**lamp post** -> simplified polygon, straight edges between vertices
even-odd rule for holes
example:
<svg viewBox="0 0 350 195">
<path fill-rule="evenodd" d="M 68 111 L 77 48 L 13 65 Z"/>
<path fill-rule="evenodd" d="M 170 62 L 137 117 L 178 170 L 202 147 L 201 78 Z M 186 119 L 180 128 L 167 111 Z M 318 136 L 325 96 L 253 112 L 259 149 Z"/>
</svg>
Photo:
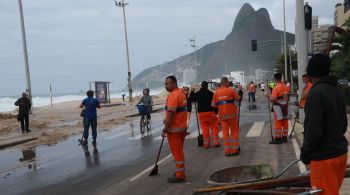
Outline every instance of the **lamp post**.
<svg viewBox="0 0 350 195">
<path fill-rule="evenodd" d="M 26 81 L 26 90 L 28 94 L 31 104 L 33 104 L 32 100 L 32 96 L 31 83 L 29 66 L 27 49 L 26 38 L 24 20 L 23 11 L 22 0 L 18 0 L 19 6 L 20 20 L 21 26 L 22 42 L 24 58 L 25 65 Z"/>
<path fill-rule="evenodd" d="M 196 75 L 195 78 L 195 82 L 197 82 L 198 75 L 197 68 L 197 59 L 196 52 L 197 48 L 195 36 L 192 36 L 194 37 L 189 39 L 191 44 L 191 47 L 194 48 L 194 61 L 195 75 Z"/>
<path fill-rule="evenodd" d="M 130 3 L 124 3 L 124 0 L 123 0 L 120 2 L 119 2 L 115 0 L 115 4 L 117 7 L 121 7 L 123 10 L 124 28 L 125 39 L 126 49 L 126 54 L 128 69 L 128 79 L 127 77 L 128 82 L 129 98 L 129 102 L 132 102 L 133 100 L 132 93 L 131 76 L 130 62 L 129 55 L 128 39 L 127 34 L 126 16 L 125 15 L 125 6 L 129 4 Z"/>
<path fill-rule="evenodd" d="M 283 13 L 284 17 L 283 15 L 284 21 L 284 58 L 285 68 L 285 72 L 284 76 L 285 80 L 286 80 L 288 76 L 287 67 L 287 47 L 286 32 L 286 17 L 285 4 L 285 0 L 283 0 Z"/>
</svg>

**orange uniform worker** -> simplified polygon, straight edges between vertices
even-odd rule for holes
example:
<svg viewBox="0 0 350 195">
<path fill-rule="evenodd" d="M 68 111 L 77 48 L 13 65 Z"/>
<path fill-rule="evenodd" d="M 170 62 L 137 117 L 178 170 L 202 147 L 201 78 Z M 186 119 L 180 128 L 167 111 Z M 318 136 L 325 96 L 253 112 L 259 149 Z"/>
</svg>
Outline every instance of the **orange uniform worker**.
<svg viewBox="0 0 350 195">
<path fill-rule="evenodd" d="M 164 128 L 162 134 L 163 137 L 167 136 L 169 146 L 174 159 L 176 164 L 176 169 L 175 173 L 172 177 L 168 178 L 168 183 L 176 183 L 185 181 L 185 158 L 183 150 L 184 145 L 184 141 L 187 133 L 187 99 L 182 89 L 178 89 L 176 77 L 172 76 L 168 76 L 165 80 L 165 87 L 169 94 L 166 101 L 166 116 L 164 122 Z"/>
<path fill-rule="evenodd" d="M 216 115 L 216 109 L 211 106 L 211 104 L 213 97 L 213 92 L 211 92 L 208 88 L 208 82 L 204 81 L 203 80 L 201 84 L 201 88 L 198 92 L 194 92 L 194 88 L 191 92 L 189 100 L 197 102 L 198 106 L 198 112 L 200 124 L 203 134 L 203 144 L 204 148 L 209 148 L 211 144 L 211 140 L 212 141 L 214 146 L 216 147 L 220 147 L 219 135 L 218 120 L 217 116 Z M 209 129 L 211 130 L 211 134 L 210 135 Z"/>
<path fill-rule="evenodd" d="M 309 78 L 307 74 L 305 74 L 302 76 L 303 86 L 303 91 L 300 101 L 299 107 L 301 108 L 305 108 L 306 101 L 308 96 L 308 94 L 312 86 L 312 83 L 311 83 Z"/>
<path fill-rule="evenodd" d="M 239 154 L 240 150 L 239 136 L 238 115 L 238 111 L 234 101 L 240 101 L 240 96 L 231 88 L 229 88 L 229 82 L 228 78 L 224 77 L 221 80 L 221 87 L 217 89 L 214 95 L 212 102 L 212 107 L 217 107 L 219 111 L 218 113 L 222 128 L 223 136 L 224 148 L 225 156 L 229 157 L 230 156 L 234 156 Z"/>
<path fill-rule="evenodd" d="M 282 74 L 280 73 L 276 73 L 275 72 L 274 77 L 276 84 L 272 91 L 272 94 L 270 98 L 271 102 L 273 102 L 274 118 L 274 140 L 271 140 L 270 144 L 280 144 L 285 143 L 287 142 L 288 132 L 288 97 L 289 89 L 286 85 L 282 83 L 281 78 L 282 80 Z"/>
<path fill-rule="evenodd" d="M 252 99 L 252 102 L 256 102 L 255 101 L 256 85 L 252 80 L 248 87 L 248 94 L 249 98 L 248 102 L 250 102 Z"/>
<path fill-rule="evenodd" d="M 307 72 L 311 79 L 313 84 L 308 96 L 305 108 L 304 137 L 303 145 L 301 149 L 300 160 L 306 164 L 310 164 L 310 180 L 312 189 L 322 189 L 321 195 L 338 195 L 344 178 L 347 162 L 348 146 L 348 142 L 344 134 L 346 133 L 348 124 L 346 110 L 346 103 L 344 95 L 337 86 L 337 78 L 334 76 L 329 76 L 331 61 L 330 57 L 325 54 L 315 54 L 309 61 Z"/>
</svg>

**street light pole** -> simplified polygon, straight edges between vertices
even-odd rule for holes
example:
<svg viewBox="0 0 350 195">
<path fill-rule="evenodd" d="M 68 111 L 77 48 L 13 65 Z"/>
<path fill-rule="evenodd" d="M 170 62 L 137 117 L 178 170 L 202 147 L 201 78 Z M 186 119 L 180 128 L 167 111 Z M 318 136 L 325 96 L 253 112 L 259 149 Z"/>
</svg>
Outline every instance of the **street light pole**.
<svg viewBox="0 0 350 195">
<path fill-rule="evenodd" d="M 195 36 L 193 36 L 193 39 L 190 38 L 191 47 L 194 48 L 194 62 L 195 74 L 196 74 L 195 78 L 195 82 L 197 82 L 198 75 L 197 68 L 197 58 L 196 53 L 197 49 L 195 48 L 197 48 Z"/>
<path fill-rule="evenodd" d="M 125 6 L 129 4 L 130 3 L 124 3 L 124 0 L 123 0 L 120 2 L 115 1 L 115 5 L 119 7 L 122 7 L 123 11 L 124 27 L 125 40 L 126 48 L 126 54 L 128 69 L 128 79 L 127 77 L 128 82 L 129 98 L 129 102 L 132 102 L 133 100 L 132 92 L 131 77 L 131 70 L 130 66 L 129 51 L 128 43 L 127 30 L 126 20 L 125 11 Z"/>
<path fill-rule="evenodd" d="M 20 18 L 21 26 L 22 42 L 24 58 L 25 65 L 26 81 L 26 90 L 28 94 L 31 104 L 33 104 L 32 100 L 32 96 L 31 83 L 29 66 L 27 49 L 26 38 L 24 20 L 23 11 L 22 0 L 18 0 L 19 6 Z"/>
<path fill-rule="evenodd" d="M 283 6 L 284 22 L 284 54 L 285 70 L 285 79 L 286 81 L 288 76 L 287 67 L 287 47 L 286 32 L 286 17 L 285 4 L 285 0 L 283 0 Z"/>
</svg>

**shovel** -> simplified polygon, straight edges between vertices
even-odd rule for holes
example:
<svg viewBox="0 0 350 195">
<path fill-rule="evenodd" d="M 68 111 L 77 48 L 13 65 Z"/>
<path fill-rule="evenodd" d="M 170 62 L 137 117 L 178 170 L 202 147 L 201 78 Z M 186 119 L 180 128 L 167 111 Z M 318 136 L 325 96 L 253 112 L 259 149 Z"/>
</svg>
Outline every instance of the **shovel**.
<svg viewBox="0 0 350 195">
<path fill-rule="evenodd" d="M 198 120 L 198 112 L 197 103 L 195 103 L 195 108 L 196 118 L 198 133 L 197 139 L 198 141 L 198 147 L 202 147 L 204 144 L 203 136 L 200 132 L 200 128 Z"/>
<path fill-rule="evenodd" d="M 162 137 L 162 139 L 158 154 L 155 165 L 151 172 L 150 172 L 149 176 L 153 176 L 158 174 L 158 163 L 162 147 L 164 140 L 165 137 Z"/>
</svg>

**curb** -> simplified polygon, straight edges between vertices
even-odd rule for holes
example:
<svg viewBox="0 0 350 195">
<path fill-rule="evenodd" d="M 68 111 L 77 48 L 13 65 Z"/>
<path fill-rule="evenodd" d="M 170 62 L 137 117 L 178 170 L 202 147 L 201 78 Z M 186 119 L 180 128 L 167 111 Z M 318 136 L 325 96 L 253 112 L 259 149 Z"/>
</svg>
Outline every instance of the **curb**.
<svg viewBox="0 0 350 195">
<path fill-rule="evenodd" d="M 14 146 L 28 142 L 35 140 L 39 139 L 37 138 L 39 137 L 33 137 L 29 138 L 26 138 L 13 141 L 11 141 L 3 143 L 0 144 L 0 149 L 3 149 Z"/>
</svg>

